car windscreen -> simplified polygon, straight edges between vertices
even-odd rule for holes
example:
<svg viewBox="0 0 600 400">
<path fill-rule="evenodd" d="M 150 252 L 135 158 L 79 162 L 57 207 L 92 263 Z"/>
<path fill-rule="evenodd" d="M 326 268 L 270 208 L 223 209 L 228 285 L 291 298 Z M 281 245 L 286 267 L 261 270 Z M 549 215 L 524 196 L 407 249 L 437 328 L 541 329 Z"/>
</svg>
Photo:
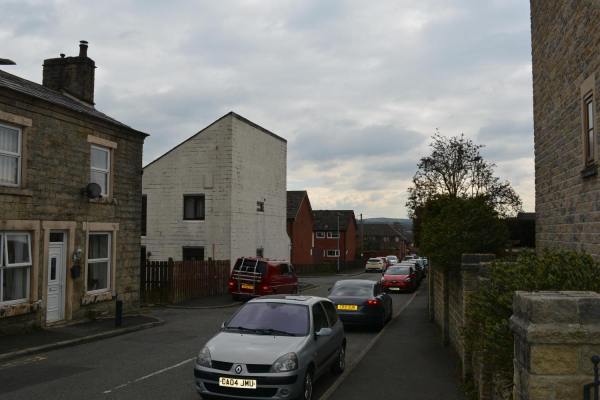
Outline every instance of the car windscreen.
<svg viewBox="0 0 600 400">
<path fill-rule="evenodd" d="M 359 297 L 366 297 L 370 296 L 373 292 L 373 283 L 366 283 L 355 282 L 351 283 L 339 283 L 334 286 L 331 292 L 331 296 L 336 296 Z"/>
<path fill-rule="evenodd" d="M 309 311 L 307 306 L 302 305 L 268 302 L 258 302 L 256 303 L 248 303 L 241 308 L 232 318 L 227 325 L 228 330 L 234 330 L 245 331 L 258 330 L 258 334 L 265 333 L 269 330 L 284 332 L 290 334 L 303 336 L 308 335 L 309 329 Z M 277 332 L 272 333 L 277 335 Z"/>
<path fill-rule="evenodd" d="M 387 269 L 386 274 L 387 275 L 409 275 L 410 273 L 410 271 L 408 267 L 404 267 L 400 268 L 396 267 L 391 267 Z"/>
</svg>

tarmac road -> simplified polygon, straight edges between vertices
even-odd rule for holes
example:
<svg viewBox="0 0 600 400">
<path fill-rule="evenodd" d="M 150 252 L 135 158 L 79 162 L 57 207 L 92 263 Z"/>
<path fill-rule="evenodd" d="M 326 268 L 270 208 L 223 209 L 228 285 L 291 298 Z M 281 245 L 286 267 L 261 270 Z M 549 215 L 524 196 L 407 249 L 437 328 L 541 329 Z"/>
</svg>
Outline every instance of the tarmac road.
<svg viewBox="0 0 600 400">
<path fill-rule="evenodd" d="M 198 399 L 193 378 L 193 363 L 200 348 L 219 331 L 221 323 L 229 319 L 237 308 L 236 307 L 201 310 L 167 309 L 158 308 L 152 309 L 152 315 L 167 321 L 163 326 L 110 339 L 15 360 L 0 366 L 0 398 L 7 399 Z M 346 330 L 347 344 L 347 364 L 351 365 L 377 334 L 375 330 L 354 328 Z M 380 279 L 380 274 L 374 273 L 350 277 L 329 276 L 312 278 L 302 277 L 303 283 L 309 283 L 319 286 L 303 294 L 326 297 L 328 290 L 339 279 Z M 338 378 L 328 373 L 315 383 L 314 399 L 319 399 Z M 410 294 L 392 294 L 395 313 L 413 296 Z"/>
</svg>

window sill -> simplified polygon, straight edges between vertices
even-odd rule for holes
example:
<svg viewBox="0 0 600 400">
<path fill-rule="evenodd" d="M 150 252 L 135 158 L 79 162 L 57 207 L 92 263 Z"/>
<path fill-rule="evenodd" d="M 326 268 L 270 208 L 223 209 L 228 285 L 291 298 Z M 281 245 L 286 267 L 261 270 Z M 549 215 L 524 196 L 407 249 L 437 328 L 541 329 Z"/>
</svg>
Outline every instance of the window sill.
<svg viewBox="0 0 600 400">
<path fill-rule="evenodd" d="M 583 178 L 584 178 L 596 175 L 598 174 L 598 168 L 597 164 L 591 164 L 585 168 L 580 172 L 580 176 Z"/>
<path fill-rule="evenodd" d="M 88 305 L 97 303 L 105 301 L 109 301 L 117 298 L 118 294 L 114 292 L 101 292 L 103 293 L 88 294 L 84 295 L 81 299 L 81 305 Z"/>
<path fill-rule="evenodd" d="M 33 195 L 33 190 L 16 187 L 2 186 L 0 186 L 0 194 L 12 195 L 19 196 L 23 196 L 32 197 Z"/>
<path fill-rule="evenodd" d="M 0 305 L 0 318 L 15 316 L 24 314 L 38 312 L 41 308 L 41 302 L 36 302 L 24 301 L 26 302 L 17 303 L 9 305 Z"/>
<path fill-rule="evenodd" d="M 88 199 L 90 204 L 91 203 L 106 204 L 113 205 L 117 205 L 117 199 L 113 198 L 105 197 L 103 197 L 99 199 Z"/>
<path fill-rule="evenodd" d="M 203 222 L 206 220 L 204 219 L 183 219 L 184 222 Z"/>
</svg>

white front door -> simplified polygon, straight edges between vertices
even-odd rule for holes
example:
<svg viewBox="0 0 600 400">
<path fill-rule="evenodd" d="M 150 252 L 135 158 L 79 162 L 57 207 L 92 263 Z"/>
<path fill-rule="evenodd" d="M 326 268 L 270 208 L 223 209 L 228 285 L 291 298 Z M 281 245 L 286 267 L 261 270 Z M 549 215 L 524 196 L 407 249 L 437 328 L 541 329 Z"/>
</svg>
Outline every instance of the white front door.
<svg viewBox="0 0 600 400">
<path fill-rule="evenodd" d="M 65 282 L 66 268 L 65 247 L 65 243 L 50 243 L 49 248 L 48 277 L 47 306 L 47 323 L 59 321 L 64 319 L 65 303 Z"/>
</svg>

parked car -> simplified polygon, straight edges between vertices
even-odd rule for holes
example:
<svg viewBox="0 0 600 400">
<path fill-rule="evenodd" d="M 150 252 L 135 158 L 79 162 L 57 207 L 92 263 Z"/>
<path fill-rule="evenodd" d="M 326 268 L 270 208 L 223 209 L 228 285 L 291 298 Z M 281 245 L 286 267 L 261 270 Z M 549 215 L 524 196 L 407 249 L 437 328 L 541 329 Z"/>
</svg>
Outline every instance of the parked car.
<svg viewBox="0 0 600 400">
<path fill-rule="evenodd" d="M 408 255 L 404 257 L 403 260 L 404 261 L 409 261 L 415 258 L 415 256 L 413 255 Z"/>
<path fill-rule="evenodd" d="M 388 293 L 391 291 L 415 291 L 418 285 L 418 275 L 413 266 L 408 266 L 396 265 L 387 269 L 382 275 L 380 283 L 385 291 Z"/>
<path fill-rule="evenodd" d="M 236 262 L 230 276 L 229 285 L 229 293 L 235 301 L 243 297 L 253 298 L 265 295 L 278 294 L 295 294 L 298 290 L 298 278 L 293 267 L 288 261 L 276 260 L 272 260 L 265 258 L 239 258 Z"/>
<path fill-rule="evenodd" d="M 370 258 L 367 262 L 365 268 L 365 272 L 369 272 L 375 270 L 382 272 L 386 270 L 386 264 L 384 260 L 380 258 Z"/>
<path fill-rule="evenodd" d="M 345 370 L 346 339 L 343 326 L 332 302 L 320 297 L 276 295 L 251 300 L 239 309 L 229 321 L 223 324 L 220 332 L 206 343 L 199 353 L 194 368 L 196 389 L 202 398 L 228 398 L 232 397 L 257 398 L 283 398 L 308 400 L 312 398 L 313 382 L 329 369 L 337 375 Z"/>
<path fill-rule="evenodd" d="M 386 257 L 379 257 L 385 262 L 386 268 L 390 266 L 391 264 L 390 265 L 390 260 Z"/>
<path fill-rule="evenodd" d="M 422 271 L 422 279 L 425 279 L 427 274 L 427 269 L 424 260 L 421 258 L 415 258 L 414 261 L 421 267 Z"/>
<path fill-rule="evenodd" d="M 410 260 L 408 261 L 404 261 L 396 266 L 411 266 L 414 268 L 417 275 L 417 286 L 419 286 L 421 282 L 424 278 L 424 274 L 422 266 L 414 260 Z"/>
<path fill-rule="evenodd" d="M 391 256 L 386 256 L 390 263 L 390 265 L 394 265 L 398 263 L 398 258 L 396 256 L 390 255 Z"/>
<path fill-rule="evenodd" d="M 366 325 L 373 326 L 380 331 L 388 321 L 392 318 L 393 306 L 391 297 L 386 293 L 378 282 L 367 280 L 344 280 L 336 282 L 332 289 L 328 297 L 335 305 L 340 318 L 344 324 L 357 325 Z"/>
</svg>

